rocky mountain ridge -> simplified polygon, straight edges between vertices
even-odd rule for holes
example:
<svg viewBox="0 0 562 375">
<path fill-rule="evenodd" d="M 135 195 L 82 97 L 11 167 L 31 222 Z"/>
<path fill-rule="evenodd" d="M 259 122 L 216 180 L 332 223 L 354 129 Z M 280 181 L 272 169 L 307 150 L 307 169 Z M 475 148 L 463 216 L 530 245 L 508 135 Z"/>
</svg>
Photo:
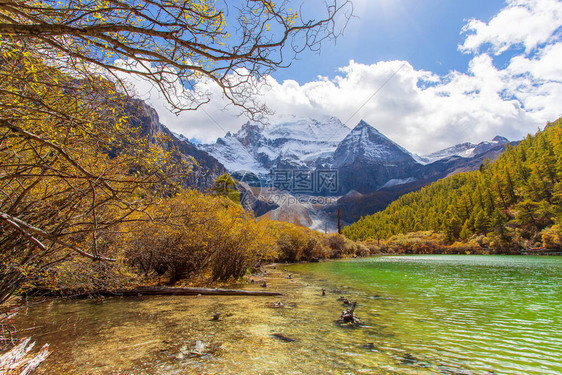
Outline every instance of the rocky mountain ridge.
<svg viewBox="0 0 562 375">
<path fill-rule="evenodd" d="M 326 117 L 317 119 L 290 117 L 281 122 L 267 126 L 246 123 L 237 133 L 220 138 L 213 144 L 199 145 L 199 148 L 211 154 L 223 164 L 229 172 L 235 174 L 239 171 L 249 171 L 257 175 L 263 185 L 271 183 L 271 170 L 309 170 L 313 171 L 326 169 L 335 170 L 338 174 L 338 188 L 332 195 L 343 195 L 353 190 L 363 193 L 367 193 L 417 181 L 428 183 L 461 169 L 476 169 L 486 154 L 502 151 L 508 140 L 498 136 L 492 140 L 475 144 L 467 142 L 426 155 L 419 156 L 411 153 L 381 133 L 375 128 L 362 120 L 355 128 L 349 129 L 335 117 Z M 314 191 L 321 195 L 326 192 Z"/>
<path fill-rule="evenodd" d="M 155 109 L 151 107 L 143 101 L 131 99 L 126 108 L 126 113 L 129 118 L 131 128 L 140 128 L 140 136 L 147 137 L 152 142 L 158 142 L 164 149 L 169 151 L 173 150 L 177 152 L 177 157 L 185 158 L 191 161 L 191 169 L 181 182 L 184 187 L 188 187 L 204 191 L 212 187 L 216 178 L 226 172 L 226 168 L 216 159 L 212 156 L 194 145 L 184 137 L 180 139 L 177 135 L 173 133 L 164 125 L 160 122 L 159 117 Z"/>
<path fill-rule="evenodd" d="M 351 131 L 335 117 L 325 117 L 318 119 L 304 119 L 293 116 L 286 116 L 282 122 L 267 126 L 247 123 L 235 134 L 228 133 L 213 144 L 203 144 L 198 147 L 217 158 L 229 171 L 246 170 L 265 176 L 274 168 L 280 169 L 311 168 L 321 167 L 330 164 L 330 158 L 340 142 Z"/>
</svg>

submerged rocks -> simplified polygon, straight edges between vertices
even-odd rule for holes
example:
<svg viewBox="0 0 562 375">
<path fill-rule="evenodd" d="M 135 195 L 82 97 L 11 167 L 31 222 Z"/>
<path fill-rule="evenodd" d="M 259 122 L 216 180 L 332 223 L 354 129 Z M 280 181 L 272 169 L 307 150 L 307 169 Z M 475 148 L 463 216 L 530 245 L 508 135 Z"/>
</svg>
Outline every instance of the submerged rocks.
<svg viewBox="0 0 562 375">
<path fill-rule="evenodd" d="M 283 308 L 286 306 L 282 303 L 284 302 L 277 301 L 276 302 L 268 303 L 266 305 L 267 307 L 274 308 Z"/>
<path fill-rule="evenodd" d="M 352 304 L 348 298 L 343 296 L 340 296 L 338 299 L 338 301 L 342 301 L 342 302 L 344 306 L 348 306 L 352 305 Z"/>
<path fill-rule="evenodd" d="M 199 340 L 190 345 L 188 344 L 183 345 L 180 349 L 179 354 L 175 357 L 178 359 L 183 359 L 187 357 L 200 357 L 213 354 L 217 352 L 221 348 L 222 344 L 217 342 L 206 342 Z"/>
<path fill-rule="evenodd" d="M 277 301 L 275 302 L 270 302 L 266 303 L 266 307 L 278 309 L 287 308 L 296 308 L 296 303 L 286 302 Z"/>
<path fill-rule="evenodd" d="M 374 343 L 368 343 L 364 345 L 363 344 L 362 348 L 365 349 L 372 351 L 376 351 L 377 349 L 377 348 Z"/>
</svg>

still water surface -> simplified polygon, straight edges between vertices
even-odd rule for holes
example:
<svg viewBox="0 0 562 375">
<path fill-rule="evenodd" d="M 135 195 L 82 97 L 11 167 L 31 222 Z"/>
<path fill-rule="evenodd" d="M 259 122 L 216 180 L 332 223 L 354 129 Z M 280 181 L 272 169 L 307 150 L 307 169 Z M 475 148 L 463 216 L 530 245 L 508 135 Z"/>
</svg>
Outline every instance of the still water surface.
<svg viewBox="0 0 562 375">
<path fill-rule="evenodd" d="M 284 292 L 283 297 L 168 297 L 112 298 L 100 303 L 96 301 L 51 302 L 33 307 L 17 318 L 16 325 L 40 343 L 49 342 L 54 352 L 40 369 L 42 373 L 119 374 L 320 374 L 562 374 L 562 257 L 460 256 L 402 256 L 283 266 L 271 270 L 268 289 Z M 335 322 L 344 308 L 338 296 L 345 296 L 359 303 L 355 312 L 365 325 L 359 328 L 340 327 Z M 221 321 L 210 320 L 215 311 L 221 313 Z M 258 290 L 256 284 L 236 287 Z M 273 302 L 282 302 L 283 308 L 272 308 Z M 284 341 L 275 333 L 296 341 Z M 326 296 L 321 296 L 321 288 L 326 288 Z"/>
</svg>

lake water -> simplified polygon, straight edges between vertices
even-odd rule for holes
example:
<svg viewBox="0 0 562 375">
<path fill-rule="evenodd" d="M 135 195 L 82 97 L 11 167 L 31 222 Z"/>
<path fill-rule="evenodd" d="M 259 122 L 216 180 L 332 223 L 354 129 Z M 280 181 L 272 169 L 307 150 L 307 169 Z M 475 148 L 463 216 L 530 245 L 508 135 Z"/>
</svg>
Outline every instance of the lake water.
<svg viewBox="0 0 562 375">
<path fill-rule="evenodd" d="M 368 258 L 358 260 L 279 266 L 268 274 L 268 290 L 279 290 L 285 294 L 281 297 L 165 297 L 111 298 L 101 302 L 90 300 L 46 303 L 31 307 L 14 322 L 25 336 L 31 335 L 39 344 L 50 342 L 53 353 L 40 368 L 42 373 L 119 374 L 356 374 L 562 374 L 562 257 L 470 256 L 401 256 Z M 345 308 L 338 299 L 342 295 L 357 303 L 356 314 L 364 324 L 357 328 L 339 326 L 335 321 Z M 236 287 L 259 290 L 259 286 L 249 284 Z M 219 321 L 210 320 L 215 311 L 222 313 Z M 282 303 L 282 308 L 273 307 L 275 302 Z M 321 288 L 326 288 L 326 296 L 321 295 Z"/>
</svg>

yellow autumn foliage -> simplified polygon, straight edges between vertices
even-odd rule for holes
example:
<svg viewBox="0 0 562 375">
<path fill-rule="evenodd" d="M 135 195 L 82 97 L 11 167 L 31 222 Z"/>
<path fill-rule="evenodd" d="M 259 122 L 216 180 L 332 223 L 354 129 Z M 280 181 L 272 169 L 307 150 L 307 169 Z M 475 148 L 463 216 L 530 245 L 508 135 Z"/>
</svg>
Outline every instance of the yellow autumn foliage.
<svg viewBox="0 0 562 375">
<path fill-rule="evenodd" d="M 38 278 L 49 267 L 63 259 L 73 258 L 77 255 L 94 259 L 111 259 L 118 253 L 104 233 L 113 226 L 127 219 L 131 214 L 143 211 L 163 194 L 173 194 L 177 187 L 169 177 L 182 169 L 177 163 L 171 163 L 170 155 L 153 142 L 141 137 L 130 124 L 125 109 L 134 104 L 117 95 L 114 86 L 108 81 L 91 75 L 88 79 L 80 79 L 46 63 L 31 50 L 22 46 L 11 49 L 4 46 L 0 58 L 0 250 L 0 302 L 16 290 Z M 185 165 L 182 173 L 190 172 Z"/>
<path fill-rule="evenodd" d="M 267 229 L 267 224 L 256 220 L 253 215 L 244 211 L 241 206 L 224 197 L 205 195 L 196 191 L 187 191 L 175 197 L 163 200 L 159 205 L 146 210 L 155 220 L 138 225 L 134 222 L 123 226 L 126 237 L 124 247 L 129 264 L 140 274 L 147 276 L 166 276 L 171 283 L 197 275 L 206 274 L 214 280 L 226 280 L 232 277 L 237 278 L 245 274 L 246 270 L 251 267 L 257 268 L 263 262 L 272 261 L 277 255 L 272 234 Z"/>
</svg>

